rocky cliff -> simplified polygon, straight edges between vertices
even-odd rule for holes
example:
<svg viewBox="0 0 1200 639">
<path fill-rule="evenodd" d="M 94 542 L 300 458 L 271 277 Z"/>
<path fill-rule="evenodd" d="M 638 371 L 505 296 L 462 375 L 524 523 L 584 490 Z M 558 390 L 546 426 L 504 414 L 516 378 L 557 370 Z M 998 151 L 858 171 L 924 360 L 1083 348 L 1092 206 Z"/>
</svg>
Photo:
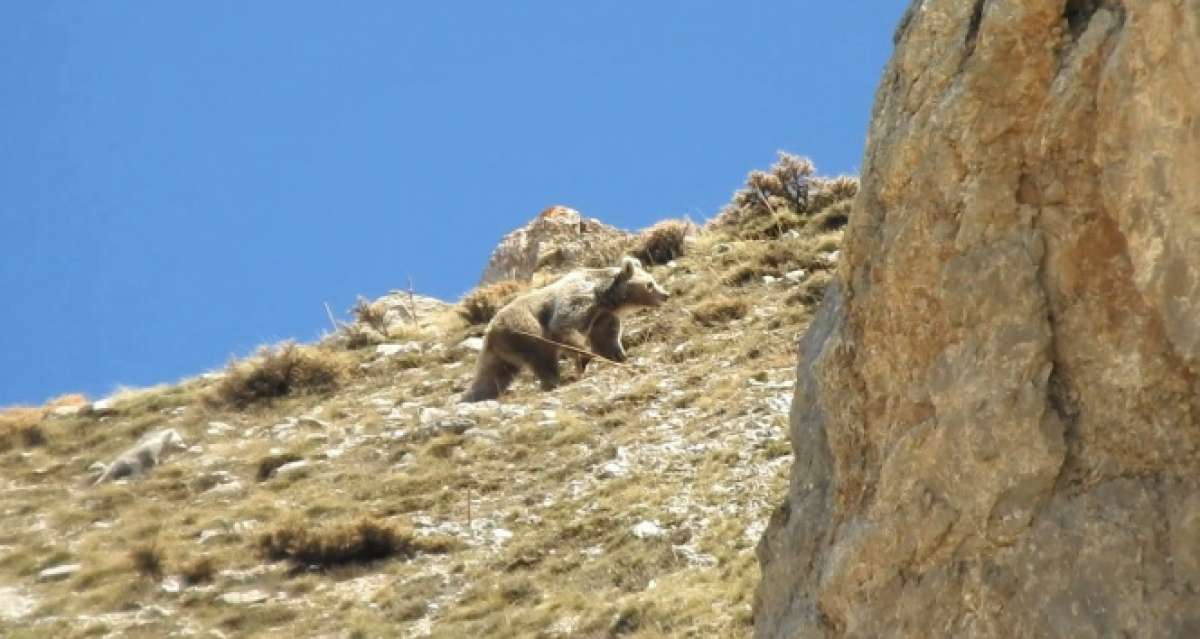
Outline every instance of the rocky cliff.
<svg viewBox="0 0 1200 639">
<path fill-rule="evenodd" d="M 795 457 L 788 495 L 758 547 L 764 575 L 755 599 L 758 637 L 855 636 L 1183 637 L 1200 634 L 1200 326 L 1200 2 L 1153 0 L 916 0 L 903 18 L 876 99 L 860 191 L 848 229 L 841 264 L 825 303 L 803 340 L 790 425 Z"/>
</svg>

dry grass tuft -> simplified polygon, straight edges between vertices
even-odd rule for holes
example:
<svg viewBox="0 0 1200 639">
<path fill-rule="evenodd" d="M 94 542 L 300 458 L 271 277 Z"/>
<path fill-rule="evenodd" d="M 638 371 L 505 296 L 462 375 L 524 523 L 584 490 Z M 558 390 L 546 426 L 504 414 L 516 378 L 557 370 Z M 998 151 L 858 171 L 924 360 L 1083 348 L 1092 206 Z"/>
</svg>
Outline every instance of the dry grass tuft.
<svg viewBox="0 0 1200 639">
<path fill-rule="evenodd" d="M 820 303 L 823 298 L 825 290 L 832 279 L 832 275 L 826 272 L 818 272 L 806 280 L 787 297 L 786 303 L 790 305 L 799 305 L 813 307 Z"/>
<path fill-rule="evenodd" d="M 129 559 L 135 571 L 141 576 L 156 578 L 161 576 L 163 564 L 162 557 L 162 553 L 156 545 L 144 545 L 135 548 L 129 552 Z"/>
<path fill-rule="evenodd" d="M 379 302 L 373 302 L 359 295 L 351 311 L 356 320 L 348 324 L 342 323 L 340 327 L 340 333 L 344 336 L 346 348 L 353 350 L 376 345 L 384 342 L 388 337 L 388 329 L 385 319 L 387 311 L 386 305 Z"/>
<path fill-rule="evenodd" d="M 345 345 L 347 349 L 354 350 L 374 346 L 384 342 L 388 339 L 384 334 L 372 327 L 366 324 L 356 322 L 349 324 L 343 324 L 341 327 L 341 332 L 345 339 Z"/>
<path fill-rule="evenodd" d="M 696 226 L 688 220 L 664 220 L 641 232 L 637 239 L 637 243 L 632 253 L 636 257 L 643 262 L 649 264 L 664 264 L 684 255 L 686 238 L 696 231 Z"/>
<path fill-rule="evenodd" d="M 704 326 L 709 327 L 727 323 L 745 317 L 749 310 L 749 304 L 743 299 L 726 296 L 721 296 L 714 299 L 703 302 L 692 309 L 691 314 L 694 320 Z"/>
<path fill-rule="evenodd" d="M 330 392 L 338 388 L 349 375 L 350 365 L 342 354 L 319 347 L 300 346 L 289 342 L 274 348 L 264 348 L 247 360 L 228 364 L 225 376 L 215 388 L 210 400 L 216 404 L 241 409 L 253 404 L 293 394 Z"/>
<path fill-rule="evenodd" d="M 475 289 L 465 295 L 459 302 L 458 314 L 471 325 L 487 324 L 501 308 L 518 295 L 528 289 L 529 284 L 515 280 L 506 280 L 486 285 Z"/>
<path fill-rule="evenodd" d="M 211 557 L 201 556 L 190 560 L 182 564 L 179 569 L 182 578 L 185 585 L 196 585 L 211 582 L 217 573 L 216 565 Z"/>
<path fill-rule="evenodd" d="M 41 424 L 45 416 L 45 412 L 42 408 L 20 407 L 11 407 L 0 410 L 0 453 L 18 447 L 31 448 L 45 444 L 46 440 Z"/>
<path fill-rule="evenodd" d="M 351 522 L 341 522 L 313 529 L 308 522 L 297 519 L 261 536 L 258 543 L 260 552 L 270 560 L 290 560 L 298 564 L 327 567 L 351 563 L 360 563 L 396 556 L 409 558 L 419 553 L 444 554 L 457 548 L 458 544 L 452 539 L 436 536 L 423 537 L 415 535 L 411 529 L 402 528 L 368 518 L 362 518 Z"/>
<path fill-rule="evenodd" d="M 351 310 L 357 322 L 369 326 L 382 333 L 386 331 L 386 327 L 385 318 L 387 309 L 384 304 L 376 302 L 373 303 L 360 295 Z"/>
<path fill-rule="evenodd" d="M 817 178 L 813 180 L 810 192 L 810 200 L 808 210 L 815 212 L 823 209 L 835 203 L 852 200 L 857 194 L 859 187 L 859 179 L 851 176 L 839 176 L 835 178 Z"/>
<path fill-rule="evenodd" d="M 848 199 L 836 203 L 828 207 L 813 217 L 807 227 L 818 233 L 840 230 L 847 225 L 852 206 L 852 200 Z"/>
</svg>

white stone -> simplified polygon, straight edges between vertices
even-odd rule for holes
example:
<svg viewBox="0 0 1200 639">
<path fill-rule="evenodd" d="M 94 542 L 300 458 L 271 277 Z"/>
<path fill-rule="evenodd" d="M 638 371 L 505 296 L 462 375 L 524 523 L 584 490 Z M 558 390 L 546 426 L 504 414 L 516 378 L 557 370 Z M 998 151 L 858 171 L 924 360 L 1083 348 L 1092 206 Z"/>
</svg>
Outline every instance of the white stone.
<svg viewBox="0 0 1200 639">
<path fill-rule="evenodd" d="M 784 278 L 792 282 L 799 282 L 803 280 L 808 273 L 803 269 L 799 269 L 797 270 L 791 271 L 785 274 Z"/>
<path fill-rule="evenodd" d="M 327 430 L 331 428 L 329 423 L 311 416 L 306 416 L 298 419 L 296 425 L 301 427 L 322 430 Z"/>
<path fill-rule="evenodd" d="M 616 478 L 624 476 L 629 472 L 628 466 L 621 462 L 617 461 L 610 461 L 603 464 L 597 473 L 600 478 Z"/>
<path fill-rule="evenodd" d="M 229 495 L 239 493 L 244 489 L 244 485 L 240 481 L 234 480 L 228 482 L 219 484 L 214 486 L 205 492 L 205 494 L 216 495 Z"/>
<path fill-rule="evenodd" d="M 64 579 L 78 572 L 81 568 L 81 564 L 63 564 L 48 568 L 39 572 L 38 577 L 38 581 L 46 582 L 49 581 L 56 581 Z"/>
<path fill-rule="evenodd" d="M 225 603 L 233 605 L 249 605 L 263 602 L 267 600 L 268 594 L 256 589 L 246 591 L 225 593 L 219 598 Z"/>
<path fill-rule="evenodd" d="M 442 409 L 429 407 L 427 408 L 422 408 L 419 415 L 419 423 L 423 426 L 432 426 L 438 422 L 449 417 L 449 412 Z"/>
<path fill-rule="evenodd" d="M 459 347 L 468 350 L 479 352 L 483 350 L 483 338 L 479 337 L 469 337 L 460 342 Z"/>
<path fill-rule="evenodd" d="M 665 532 L 656 521 L 644 520 L 632 527 L 632 534 L 639 539 L 645 539 L 660 538 L 664 536 Z"/>
<path fill-rule="evenodd" d="M 308 460 L 298 460 L 281 465 L 276 469 L 275 474 L 280 477 L 291 477 L 305 474 L 309 465 Z"/>
<path fill-rule="evenodd" d="M 483 417 L 494 418 L 500 411 L 500 404 L 495 400 L 488 400 L 472 403 L 462 403 L 454 405 L 454 413 L 461 417 Z"/>
<path fill-rule="evenodd" d="M 166 577 L 160 585 L 160 589 L 164 592 L 169 593 L 178 593 L 182 587 L 180 580 L 175 577 Z"/>
<path fill-rule="evenodd" d="M 527 412 L 525 408 L 519 405 L 509 404 L 501 404 L 500 409 L 501 416 L 506 419 L 517 418 L 525 416 Z"/>
<path fill-rule="evenodd" d="M 17 621 L 25 617 L 33 611 L 36 605 L 36 600 L 13 587 L 0 587 L 0 620 Z"/>
<path fill-rule="evenodd" d="M 114 400 L 111 398 L 105 398 L 92 403 L 89 408 L 89 412 L 97 416 L 101 416 L 110 415 L 116 412 L 114 406 Z"/>
<path fill-rule="evenodd" d="M 493 540 L 498 544 L 502 544 L 513 537 L 513 533 L 507 529 L 497 528 L 492 531 Z"/>
<path fill-rule="evenodd" d="M 420 352 L 422 346 L 417 342 L 408 342 L 404 343 L 393 343 L 381 344 L 376 347 L 376 353 L 382 356 L 389 357 L 395 356 L 401 354 Z"/>
<path fill-rule="evenodd" d="M 226 535 L 224 531 L 217 529 L 206 529 L 201 531 L 198 541 L 200 544 L 204 544 L 211 540 L 220 538 Z"/>
<path fill-rule="evenodd" d="M 208 422 L 207 433 L 210 435 L 219 436 L 229 432 L 234 428 L 226 423 L 218 421 Z"/>
</svg>

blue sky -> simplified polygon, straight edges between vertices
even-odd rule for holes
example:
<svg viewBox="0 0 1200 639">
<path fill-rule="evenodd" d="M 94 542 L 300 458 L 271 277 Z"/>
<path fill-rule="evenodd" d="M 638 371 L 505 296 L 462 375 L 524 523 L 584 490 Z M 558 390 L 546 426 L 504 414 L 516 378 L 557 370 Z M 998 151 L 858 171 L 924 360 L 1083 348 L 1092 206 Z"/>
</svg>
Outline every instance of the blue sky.
<svg viewBox="0 0 1200 639">
<path fill-rule="evenodd" d="M 328 326 L 322 301 L 343 312 L 359 293 L 374 297 L 413 281 L 418 291 L 451 300 L 472 287 L 498 238 L 556 202 L 631 230 L 670 216 L 710 217 L 751 169 L 768 166 L 778 148 L 809 155 L 823 174 L 857 172 L 873 93 L 906 0 L 867 2 L 274 2 L 37 2 L 0 4 L 0 87 L 0 226 L 4 239 L 0 260 L 0 404 L 34 403 L 71 390 L 101 397 L 119 384 L 146 386 L 210 370 L 260 344 L 292 337 L 310 341 Z"/>
</svg>

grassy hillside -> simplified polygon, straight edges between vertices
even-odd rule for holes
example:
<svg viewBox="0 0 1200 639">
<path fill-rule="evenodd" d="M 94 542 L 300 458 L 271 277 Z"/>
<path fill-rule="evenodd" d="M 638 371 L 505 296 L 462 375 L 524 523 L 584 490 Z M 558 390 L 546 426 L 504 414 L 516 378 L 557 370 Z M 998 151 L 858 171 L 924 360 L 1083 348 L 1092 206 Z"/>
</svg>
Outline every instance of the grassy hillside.
<svg viewBox="0 0 1200 639">
<path fill-rule="evenodd" d="M 107 410 L 74 412 L 71 406 L 7 409 L 0 419 L 0 635 L 23 637 L 303 636 L 570 637 L 744 636 L 750 631 L 752 593 L 758 572 L 753 550 L 772 508 L 782 498 L 792 455 L 785 436 L 797 337 L 806 326 L 835 262 L 854 181 L 807 180 L 810 169 L 785 158 L 771 173 L 755 173 L 727 210 L 696 232 L 679 223 L 660 225 L 615 250 L 639 255 L 673 296 L 666 306 L 637 314 L 627 322 L 628 367 L 594 363 L 584 375 L 547 394 L 525 373 L 502 401 L 460 406 L 453 401 L 469 382 L 476 353 L 463 340 L 482 334 L 483 321 L 520 286 L 496 286 L 400 330 L 384 328 L 369 303 L 359 306 L 360 323 L 315 346 L 284 345 L 230 365 L 225 373 L 120 395 Z M 111 459 L 150 431 L 174 427 L 189 446 L 140 478 L 91 486 L 90 464 Z M 42 570 L 66 564 L 79 568 L 61 577 L 39 577 Z"/>
</svg>

